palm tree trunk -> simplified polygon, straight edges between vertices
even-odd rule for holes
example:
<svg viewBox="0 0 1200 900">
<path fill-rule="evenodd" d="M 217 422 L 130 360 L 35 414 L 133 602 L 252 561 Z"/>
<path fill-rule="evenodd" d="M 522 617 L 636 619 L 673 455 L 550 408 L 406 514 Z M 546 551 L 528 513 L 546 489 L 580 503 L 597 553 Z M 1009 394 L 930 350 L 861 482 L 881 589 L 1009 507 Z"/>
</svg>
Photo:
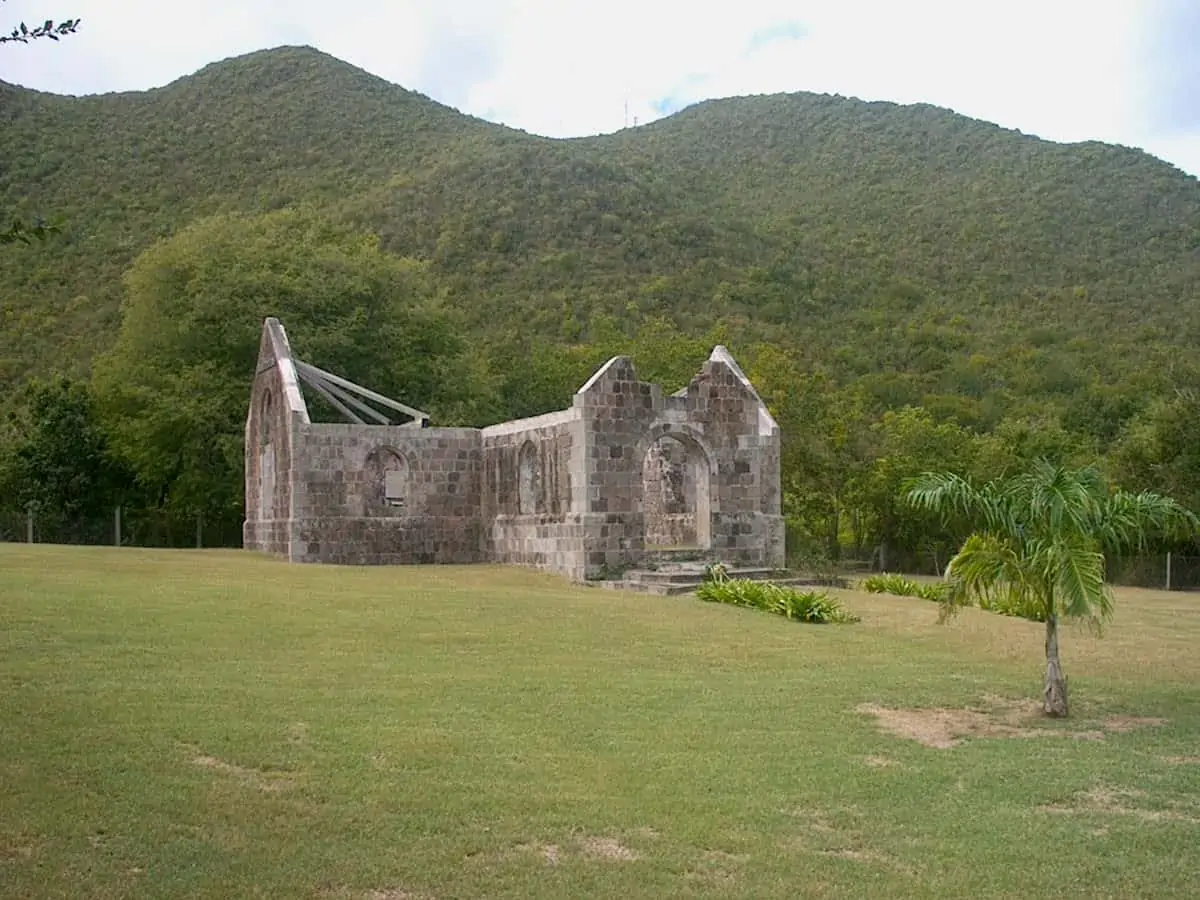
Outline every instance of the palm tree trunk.
<svg viewBox="0 0 1200 900">
<path fill-rule="evenodd" d="M 1043 710 L 1046 715 L 1054 717 L 1066 717 L 1068 713 L 1067 679 L 1062 670 L 1059 659 L 1057 616 L 1050 614 L 1046 621 L 1046 648 L 1047 666 L 1044 689 Z"/>
</svg>

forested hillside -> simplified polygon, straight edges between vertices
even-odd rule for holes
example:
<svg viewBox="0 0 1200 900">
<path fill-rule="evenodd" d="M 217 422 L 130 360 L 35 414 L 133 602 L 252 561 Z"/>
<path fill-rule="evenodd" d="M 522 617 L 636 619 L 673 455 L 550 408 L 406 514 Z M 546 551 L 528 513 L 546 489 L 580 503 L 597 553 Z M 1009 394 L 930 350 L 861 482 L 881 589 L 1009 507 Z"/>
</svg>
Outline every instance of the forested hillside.
<svg viewBox="0 0 1200 900">
<path fill-rule="evenodd" d="M 127 503 L 236 523 L 240 498 L 240 419 L 262 315 L 280 315 L 303 356 L 389 390 L 449 422 L 477 423 L 559 407 L 604 356 L 630 352 L 646 375 L 681 384 L 719 338 L 745 361 L 787 429 L 787 504 L 796 546 L 816 554 L 883 543 L 912 552 L 937 538 L 931 525 L 911 522 L 887 498 L 908 471 L 938 464 L 984 476 L 1033 454 L 1105 463 L 1118 480 L 1200 501 L 1200 472 L 1181 448 L 1196 447 L 1200 328 L 1200 181 L 1140 152 L 1099 144 L 1057 145 L 941 110 L 800 94 L 708 101 L 646 127 L 581 140 L 546 140 L 467 117 L 310 49 L 285 48 L 225 61 L 154 92 L 81 98 L 56 97 L 0 84 L 0 210 L 23 217 L 62 218 L 65 231 L 47 242 L 0 248 L 0 386 L 14 399 L 0 450 L 6 505 L 65 509 L 79 488 L 38 482 L 32 459 L 54 445 L 64 403 L 93 428 L 97 511 L 121 494 Z"/>
</svg>

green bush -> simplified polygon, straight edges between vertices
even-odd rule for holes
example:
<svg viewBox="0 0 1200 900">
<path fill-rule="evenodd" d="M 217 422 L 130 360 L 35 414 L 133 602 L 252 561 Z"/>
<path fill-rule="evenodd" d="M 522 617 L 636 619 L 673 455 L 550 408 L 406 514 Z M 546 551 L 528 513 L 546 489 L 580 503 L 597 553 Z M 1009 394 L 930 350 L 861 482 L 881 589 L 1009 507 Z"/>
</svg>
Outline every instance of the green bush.
<svg viewBox="0 0 1200 900">
<path fill-rule="evenodd" d="M 886 593 L 898 596 L 910 596 L 937 602 L 943 602 L 949 599 L 950 586 L 944 582 L 922 584 L 905 576 L 897 574 L 882 573 L 865 578 L 861 586 L 863 590 L 872 593 Z M 1012 592 L 1000 592 L 982 599 L 979 604 L 981 609 L 999 614 L 1041 622 L 1045 622 L 1045 613 L 1039 604 L 1023 598 Z"/>
<path fill-rule="evenodd" d="M 758 609 L 780 615 L 796 621 L 819 624 L 847 624 L 859 621 L 858 617 L 847 612 L 832 598 L 824 592 L 812 591 L 803 592 L 787 587 L 768 582 L 760 582 L 742 579 L 707 580 L 697 591 L 697 596 L 702 600 Z"/>
<path fill-rule="evenodd" d="M 941 602 L 947 599 L 949 592 L 949 585 L 944 582 L 918 584 L 917 597 L 936 602 Z"/>
<path fill-rule="evenodd" d="M 707 565 L 704 570 L 704 581 L 721 583 L 728 580 L 728 567 L 724 564 L 720 562 L 714 562 Z"/>
<path fill-rule="evenodd" d="M 870 593 L 885 593 L 897 596 L 909 596 L 939 602 L 946 599 L 948 587 L 943 583 L 922 584 L 901 574 L 882 573 L 870 576 L 862 582 L 862 589 Z"/>
<path fill-rule="evenodd" d="M 1031 598 L 1024 597 L 1012 591 L 1000 591 L 994 594 L 982 597 L 979 604 L 981 609 L 1003 615 L 1022 618 L 1037 622 L 1044 622 L 1046 617 L 1044 607 Z"/>
</svg>

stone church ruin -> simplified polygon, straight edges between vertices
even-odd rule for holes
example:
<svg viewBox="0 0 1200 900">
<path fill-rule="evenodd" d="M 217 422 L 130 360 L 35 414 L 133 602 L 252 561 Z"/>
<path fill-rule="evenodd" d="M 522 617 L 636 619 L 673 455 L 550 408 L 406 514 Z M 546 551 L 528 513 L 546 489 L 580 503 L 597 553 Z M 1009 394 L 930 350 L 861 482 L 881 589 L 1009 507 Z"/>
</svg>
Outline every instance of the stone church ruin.
<svg viewBox="0 0 1200 900">
<path fill-rule="evenodd" d="M 576 393 L 569 409 L 479 429 L 430 427 L 427 414 L 294 358 L 282 324 L 270 317 L 264 325 L 245 432 L 245 547 L 297 562 L 346 564 L 499 563 L 536 566 L 580 581 L 639 566 L 653 555 L 672 550 L 739 565 L 778 568 L 784 565 L 784 530 L 781 508 L 779 427 L 727 349 L 719 345 L 686 387 L 673 395 L 638 380 L 631 361 L 621 356 L 609 360 Z M 310 387 L 348 420 L 346 424 L 312 423 L 300 384 Z M 393 425 L 396 413 L 411 421 Z"/>
</svg>

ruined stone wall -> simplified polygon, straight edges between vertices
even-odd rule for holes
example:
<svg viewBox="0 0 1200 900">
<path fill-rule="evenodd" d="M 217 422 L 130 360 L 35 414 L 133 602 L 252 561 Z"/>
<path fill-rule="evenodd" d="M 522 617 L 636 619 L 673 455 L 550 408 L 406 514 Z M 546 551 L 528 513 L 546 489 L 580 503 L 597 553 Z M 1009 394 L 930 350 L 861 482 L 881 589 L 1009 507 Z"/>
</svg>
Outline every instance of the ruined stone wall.
<svg viewBox="0 0 1200 900">
<path fill-rule="evenodd" d="M 784 563 L 784 528 L 779 506 L 779 430 L 755 392 L 732 360 L 713 359 L 706 363 L 699 375 L 690 383 L 684 403 L 690 417 L 703 422 L 704 434 L 720 464 L 714 484 L 713 553 L 721 558 L 752 565 L 782 567 Z"/>
<path fill-rule="evenodd" d="M 353 564 L 473 563 L 485 559 L 485 536 L 481 521 L 482 474 L 480 432 L 474 429 L 430 428 L 329 424 L 304 425 L 296 435 L 295 462 L 296 483 L 293 526 L 293 561 Z"/>
<path fill-rule="evenodd" d="M 488 528 L 487 556 L 497 562 L 533 566 L 582 579 L 584 568 L 583 530 L 578 513 L 580 488 L 582 423 L 578 411 L 568 410 L 482 429 L 484 471 L 482 517 Z"/>
<path fill-rule="evenodd" d="M 574 406 L 582 412 L 584 427 L 584 447 L 585 509 L 583 515 L 584 538 L 587 549 L 585 577 L 597 577 L 636 565 L 642 558 L 645 544 L 641 500 L 644 457 L 649 445 L 638 447 L 662 403 L 661 389 L 656 385 L 640 383 L 631 363 L 626 358 L 615 358 L 602 367 L 574 397 Z"/>
<path fill-rule="evenodd" d="M 285 333 L 277 319 L 266 320 L 246 425 L 246 498 L 244 546 L 299 561 L 356 564 L 464 563 L 491 561 L 542 567 L 576 579 L 611 576 L 644 560 L 647 546 L 691 547 L 730 563 L 783 565 L 779 429 L 728 351 L 719 346 L 684 391 L 666 397 L 658 386 L 640 382 L 628 358 L 611 359 L 575 394 L 571 409 L 483 429 L 311 424 Z"/>
<path fill-rule="evenodd" d="M 658 386 L 638 381 L 632 364 L 625 358 L 612 359 L 576 395 L 575 404 L 584 414 L 586 499 L 585 536 L 588 545 L 587 574 L 638 565 L 647 544 L 644 482 L 646 457 L 663 437 L 676 438 L 687 450 L 690 464 L 697 466 L 694 485 L 696 544 L 714 557 L 734 563 L 775 566 L 783 565 L 783 525 L 779 510 L 779 431 L 763 404 L 724 349 L 719 348 L 682 393 L 665 397 Z"/>
<path fill-rule="evenodd" d="M 287 557 L 290 553 L 292 489 L 293 428 L 307 423 L 308 418 L 289 357 L 286 334 L 276 322 L 274 327 L 264 329 L 245 432 L 245 493 L 246 515 L 243 528 L 243 544 L 245 548 Z"/>
</svg>

